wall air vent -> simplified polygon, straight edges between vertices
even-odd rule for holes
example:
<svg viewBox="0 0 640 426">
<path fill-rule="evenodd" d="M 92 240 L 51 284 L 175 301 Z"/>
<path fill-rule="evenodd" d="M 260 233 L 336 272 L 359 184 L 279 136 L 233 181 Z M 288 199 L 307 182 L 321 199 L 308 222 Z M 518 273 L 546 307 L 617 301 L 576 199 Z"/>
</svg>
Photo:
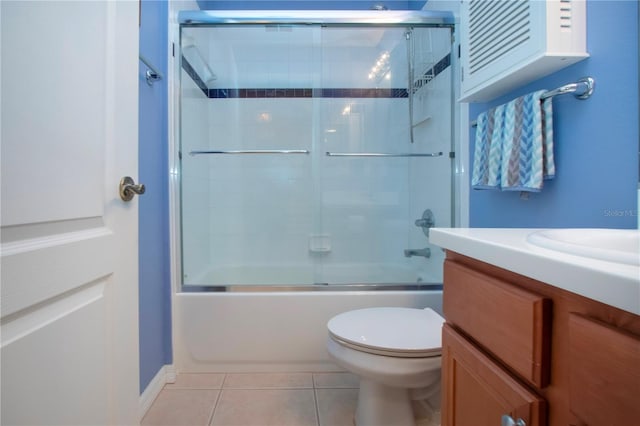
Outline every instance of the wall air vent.
<svg viewBox="0 0 640 426">
<path fill-rule="evenodd" d="M 462 96 L 460 100 L 464 102 L 477 102 L 490 100 L 526 83 L 551 73 L 588 57 L 586 50 L 586 1 L 579 0 L 463 0 L 461 23 L 461 65 Z"/>
<path fill-rule="evenodd" d="M 530 26 L 529 3 L 525 0 L 508 2 L 503 6 L 499 1 L 490 1 L 474 0 L 470 2 L 469 73 L 473 74 L 501 57 L 508 54 L 530 38 Z"/>
<path fill-rule="evenodd" d="M 560 0 L 559 4 L 560 10 L 559 17 L 560 15 L 560 27 L 566 31 L 571 29 L 572 9 L 572 0 Z"/>
</svg>

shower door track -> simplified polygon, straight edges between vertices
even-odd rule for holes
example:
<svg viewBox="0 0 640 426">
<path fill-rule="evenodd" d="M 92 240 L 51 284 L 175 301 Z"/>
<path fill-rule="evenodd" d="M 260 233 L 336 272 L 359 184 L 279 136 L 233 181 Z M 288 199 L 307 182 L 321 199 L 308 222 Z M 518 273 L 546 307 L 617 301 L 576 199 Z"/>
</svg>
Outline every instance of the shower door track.
<svg viewBox="0 0 640 426">
<path fill-rule="evenodd" d="M 249 10 L 243 11 L 206 10 L 201 11 L 179 11 L 178 20 L 181 26 L 227 25 L 313 25 L 370 26 L 374 25 L 395 26 L 422 25 L 436 28 L 440 27 L 453 28 L 455 23 L 454 15 L 450 12 L 432 11 L 398 11 L 345 10 L 341 11 L 325 10 L 304 10 L 296 11 L 274 10 Z"/>
<path fill-rule="evenodd" d="M 261 293 L 284 292 L 331 292 L 335 291 L 339 292 L 350 291 L 441 291 L 443 287 L 442 283 L 407 283 L 395 284 L 391 283 L 369 284 L 336 284 L 319 283 L 315 284 L 293 285 L 245 285 L 241 284 L 237 285 L 182 285 L 181 292 L 188 293 L 194 292 L 233 293 Z"/>
</svg>

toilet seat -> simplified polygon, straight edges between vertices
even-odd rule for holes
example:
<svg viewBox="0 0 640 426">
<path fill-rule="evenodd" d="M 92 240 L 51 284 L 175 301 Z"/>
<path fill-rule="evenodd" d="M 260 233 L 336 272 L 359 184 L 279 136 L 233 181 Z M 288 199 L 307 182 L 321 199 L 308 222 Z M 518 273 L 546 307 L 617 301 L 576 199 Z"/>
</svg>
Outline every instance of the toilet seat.
<svg viewBox="0 0 640 426">
<path fill-rule="evenodd" d="M 439 356 L 441 352 L 441 330 L 444 319 L 430 308 L 422 309 L 390 307 L 384 308 L 370 308 L 351 311 L 340 314 L 332 318 L 327 325 L 331 338 L 340 344 L 359 351 L 379 355 L 404 358 L 422 358 Z"/>
</svg>

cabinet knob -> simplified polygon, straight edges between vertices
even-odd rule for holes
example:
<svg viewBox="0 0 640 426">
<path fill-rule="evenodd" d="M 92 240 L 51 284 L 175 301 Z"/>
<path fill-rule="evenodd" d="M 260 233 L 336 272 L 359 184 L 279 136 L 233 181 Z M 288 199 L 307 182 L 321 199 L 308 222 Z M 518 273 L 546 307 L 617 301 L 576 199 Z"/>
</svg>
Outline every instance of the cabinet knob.
<svg viewBox="0 0 640 426">
<path fill-rule="evenodd" d="M 519 418 L 515 421 L 510 415 L 506 414 L 502 416 L 501 421 L 501 426 L 526 426 L 526 422 L 523 419 Z"/>
</svg>

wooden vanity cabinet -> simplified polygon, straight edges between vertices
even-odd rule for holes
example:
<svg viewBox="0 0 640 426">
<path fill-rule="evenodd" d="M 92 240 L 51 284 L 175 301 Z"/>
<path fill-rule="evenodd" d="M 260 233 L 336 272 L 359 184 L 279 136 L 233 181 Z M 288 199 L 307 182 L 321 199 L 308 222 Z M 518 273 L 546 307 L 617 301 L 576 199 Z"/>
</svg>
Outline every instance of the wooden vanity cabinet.
<svg viewBox="0 0 640 426">
<path fill-rule="evenodd" d="M 640 424 L 640 316 L 621 310 L 450 251 L 445 262 L 443 310 L 446 322 L 443 328 L 442 357 L 442 426 L 499 426 L 504 415 L 511 418 L 515 426 L 519 420 L 528 426 L 587 426 Z"/>
</svg>

